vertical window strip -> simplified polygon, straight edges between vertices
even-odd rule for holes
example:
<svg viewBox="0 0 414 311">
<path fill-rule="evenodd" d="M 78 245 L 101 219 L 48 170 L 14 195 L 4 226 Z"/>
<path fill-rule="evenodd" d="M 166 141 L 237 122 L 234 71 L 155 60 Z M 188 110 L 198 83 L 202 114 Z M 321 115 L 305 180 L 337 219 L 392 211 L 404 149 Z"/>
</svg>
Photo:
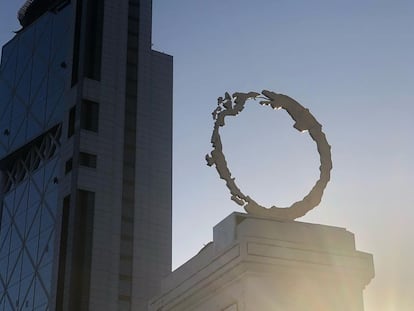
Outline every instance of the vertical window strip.
<svg viewBox="0 0 414 311">
<path fill-rule="evenodd" d="M 89 300 L 91 269 L 92 251 L 93 233 L 93 224 L 95 204 L 95 193 L 88 191 L 79 189 L 77 192 L 77 202 L 75 211 L 73 245 L 71 280 L 69 310 L 85 311 L 89 310 Z"/>
<path fill-rule="evenodd" d="M 132 267 L 133 249 L 133 239 L 135 196 L 134 190 L 129 190 L 135 188 L 135 169 L 136 153 L 135 148 L 137 121 L 137 88 L 138 58 L 138 49 L 139 35 L 137 19 L 139 21 L 139 0 L 129 0 L 127 49 L 128 55 L 126 73 L 126 92 L 124 134 L 124 150 L 122 208 L 121 235 L 121 245 L 131 244 L 130 247 L 120 250 L 120 271 L 133 271 Z M 132 275 L 128 279 L 128 275 L 120 274 L 119 277 L 119 293 L 118 291 L 119 306 L 126 310 L 131 310 Z M 123 292 L 121 292 L 121 288 L 128 288 L 127 295 Z M 134 174 L 127 174 L 129 170 L 133 170 Z"/>
<path fill-rule="evenodd" d="M 60 246 L 58 268 L 56 299 L 56 311 L 63 311 L 63 305 L 65 282 L 66 264 L 67 254 L 67 250 L 68 228 L 69 222 L 70 200 L 70 194 L 63 199 L 62 218 L 60 240 Z"/>
<path fill-rule="evenodd" d="M 89 0 L 88 2 L 87 11 L 85 45 L 85 62 L 84 73 L 85 77 L 99 81 L 101 77 L 102 44 L 103 38 L 103 28 L 104 6 L 104 1 L 100 0 Z"/>
<path fill-rule="evenodd" d="M 84 99 L 83 101 L 82 99 L 81 120 L 81 128 L 85 130 L 96 132 L 98 132 L 99 128 L 99 104 L 96 102 L 89 100 Z"/>
<path fill-rule="evenodd" d="M 76 112 L 76 106 L 74 106 L 69 110 L 68 127 L 68 133 L 67 137 L 69 138 L 74 135 L 75 130 Z"/>
<path fill-rule="evenodd" d="M 82 11 L 83 4 L 83 0 L 77 0 L 76 3 L 76 12 L 75 25 L 73 51 L 72 77 L 71 85 L 73 86 L 78 82 L 79 78 L 79 63 L 81 35 L 81 25 L 83 12 Z"/>
</svg>

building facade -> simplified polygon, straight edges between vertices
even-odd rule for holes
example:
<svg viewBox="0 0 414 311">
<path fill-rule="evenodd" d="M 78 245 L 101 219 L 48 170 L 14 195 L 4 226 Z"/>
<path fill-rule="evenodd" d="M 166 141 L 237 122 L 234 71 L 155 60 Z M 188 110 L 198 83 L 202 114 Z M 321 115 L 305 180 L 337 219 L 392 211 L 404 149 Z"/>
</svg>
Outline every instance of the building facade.
<svg viewBox="0 0 414 311">
<path fill-rule="evenodd" d="M 0 310 L 147 310 L 147 300 L 159 290 L 159 281 L 171 271 L 171 194 L 172 152 L 172 56 L 151 50 L 151 0 L 28 0 L 18 14 L 22 29 L 3 47 L 0 69 Z"/>
</svg>

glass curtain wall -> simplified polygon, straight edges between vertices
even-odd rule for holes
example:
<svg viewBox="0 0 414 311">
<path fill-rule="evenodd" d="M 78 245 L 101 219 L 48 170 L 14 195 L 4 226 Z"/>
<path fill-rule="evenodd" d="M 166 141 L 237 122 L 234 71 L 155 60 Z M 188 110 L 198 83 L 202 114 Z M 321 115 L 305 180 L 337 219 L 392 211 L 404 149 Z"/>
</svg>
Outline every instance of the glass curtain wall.
<svg viewBox="0 0 414 311">
<path fill-rule="evenodd" d="M 3 48 L 0 69 L 0 242 L 0 311 L 29 310 L 51 310 L 52 292 L 56 285 L 52 275 L 57 253 L 55 246 L 60 234 L 56 231 L 60 226 L 61 207 L 58 201 L 58 187 L 61 168 L 60 150 L 61 128 L 66 108 L 65 95 L 68 89 L 69 64 L 69 51 L 72 27 L 72 11 L 70 1 L 56 10 L 46 12 L 30 25 L 24 28 Z"/>
</svg>

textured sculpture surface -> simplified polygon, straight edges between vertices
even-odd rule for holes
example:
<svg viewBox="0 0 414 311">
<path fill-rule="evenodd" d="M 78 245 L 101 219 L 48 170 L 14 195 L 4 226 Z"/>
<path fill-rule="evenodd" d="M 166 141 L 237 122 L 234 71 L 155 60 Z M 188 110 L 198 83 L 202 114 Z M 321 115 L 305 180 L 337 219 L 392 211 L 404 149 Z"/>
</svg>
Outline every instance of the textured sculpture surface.
<svg viewBox="0 0 414 311">
<path fill-rule="evenodd" d="M 274 218 L 286 220 L 292 220 L 304 215 L 310 210 L 317 206 L 320 202 L 325 188 L 330 179 L 330 173 L 332 166 L 330 147 L 322 130 L 322 126 L 317 121 L 309 111 L 293 99 L 285 95 L 265 90 L 260 94 L 255 92 L 243 93 L 238 92 L 231 95 L 225 92 L 225 97 L 218 97 L 218 106 L 212 113 L 215 123 L 211 141 L 213 149 L 210 155 L 206 155 L 207 164 L 210 166 L 215 165 L 216 169 L 219 174 L 220 178 L 224 179 L 231 194 L 231 199 L 244 208 L 249 213 L 258 216 Z M 244 108 L 245 104 L 249 99 L 262 99 L 259 103 L 265 106 L 269 106 L 274 109 L 284 109 L 292 118 L 295 122 L 293 127 L 302 132 L 307 131 L 311 137 L 316 143 L 320 158 L 320 175 L 319 179 L 308 194 L 300 201 L 295 202 L 289 207 L 282 208 L 275 206 L 268 208 L 260 205 L 250 197 L 244 194 L 235 183 L 235 178 L 232 177 L 222 150 L 222 144 L 219 129 L 225 125 L 225 117 L 238 115 Z"/>
</svg>

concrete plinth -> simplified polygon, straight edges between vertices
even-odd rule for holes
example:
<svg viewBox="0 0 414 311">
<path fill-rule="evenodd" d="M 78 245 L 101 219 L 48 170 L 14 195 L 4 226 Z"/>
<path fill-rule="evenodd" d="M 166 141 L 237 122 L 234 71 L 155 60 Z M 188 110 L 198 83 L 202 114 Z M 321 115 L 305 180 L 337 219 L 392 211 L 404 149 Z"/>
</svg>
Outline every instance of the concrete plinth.
<svg viewBox="0 0 414 311">
<path fill-rule="evenodd" d="M 201 250 L 198 254 L 167 277 L 163 282 L 161 294 L 149 303 L 149 311 L 326 311 L 364 311 L 362 293 L 364 288 L 374 276 L 373 260 L 372 255 L 355 250 L 354 235 L 342 228 L 291 221 L 281 221 L 257 218 L 243 214 L 233 213 L 214 227 L 214 241 Z"/>
</svg>

